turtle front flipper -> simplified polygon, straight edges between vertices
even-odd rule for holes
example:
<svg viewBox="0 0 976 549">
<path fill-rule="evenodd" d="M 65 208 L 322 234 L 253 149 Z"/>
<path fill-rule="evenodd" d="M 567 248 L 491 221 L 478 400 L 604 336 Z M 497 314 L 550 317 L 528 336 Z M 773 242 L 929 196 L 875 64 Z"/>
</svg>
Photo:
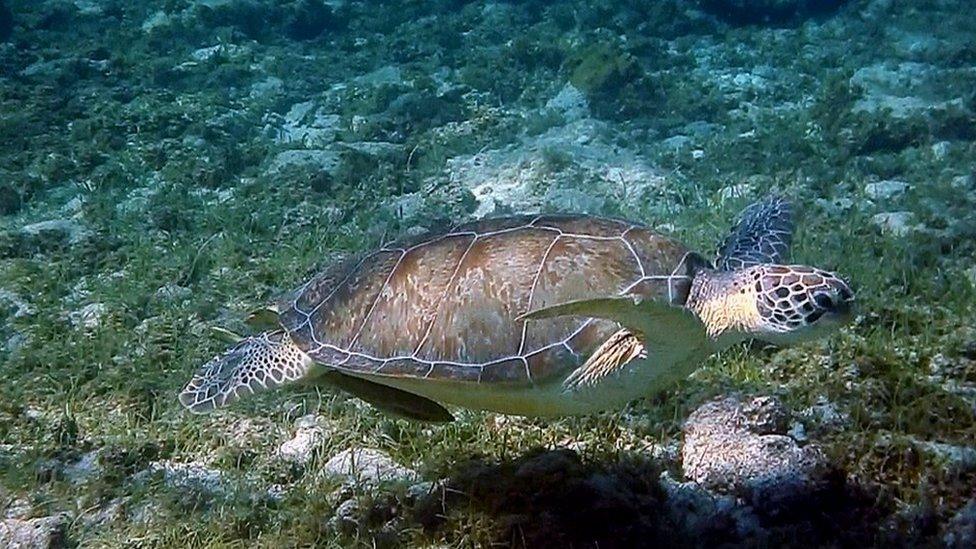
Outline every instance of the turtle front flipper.
<svg viewBox="0 0 976 549">
<path fill-rule="evenodd" d="M 573 301 L 529 312 L 520 318 L 534 320 L 564 316 L 582 316 L 609 319 L 625 327 L 613 335 L 591 355 L 587 361 L 567 378 L 565 385 L 567 389 L 575 389 L 584 385 L 592 385 L 609 375 L 614 374 L 637 358 L 649 358 L 660 364 L 684 364 L 708 348 L 709 342 L 704 325 L 694 313 L 682 307 L 678 307 L 661 300 L 647 299 L 637 295 L 620 296 Z"/>
<path fill-rule="evenodd" d="M 760 264 L 769 263 L 774 264 L 787 262 L 794 228 L 792 206 L 785 198 L 774 196 L 752 204 L 740 213 L 738 221 L 719 249 L 715 266 L 720 270 L 727 271 L 745 268 Z"/>
<path fill-rule="evenodd" d="M 271 389 L 306 377 L 313 363 L 309 357 L 292 343 L 291 339 L 281 330 L 242 339 L 227 351 L 204 364 L 194 375 L 178 396 L 181 404 L 194 413 L 206 413 L 230 403 L 242 397 Z"/>
<path fill-rule="evenodd" d="M 587 360 L 582 366 L 573 371 L 564 383 L 564 387 L 571 390 L 598 383 L 604 377 L 618 371 L 636 358 L 646 358 L 646 350 L 640 338 L 626 328 L 618 331 L 605 341 Z"/>
<path fill-rule="evenodd" d="M 683 307 L 674 306 L 663 300 L 645 298 L 639 295 L 624 295 L 611 297 L 588 299 L 572 301 L 528 312 L 518 318 L 526 320 L 536 320 L 564 316 L 583 316 L 610 319 L 633 331 L 647 347 L 665 347 L 671 344 L 675 339 L 705 341 L 705 327 L 695 314 Z"/>
</svg>

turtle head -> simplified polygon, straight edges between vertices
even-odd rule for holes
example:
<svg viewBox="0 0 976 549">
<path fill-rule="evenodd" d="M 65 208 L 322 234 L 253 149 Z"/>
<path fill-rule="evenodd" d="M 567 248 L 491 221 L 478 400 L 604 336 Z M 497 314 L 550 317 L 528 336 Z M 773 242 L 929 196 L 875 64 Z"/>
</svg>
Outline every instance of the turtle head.
<svg viewBox="0 0 976 549">
<path fill-rule="evenodd" d="M 854 310 L 854 295 L 848 284 L 835 274 L 808 266 L 760 265 L 749 269 L 755 297 L 757 313 L 760 320 L 755 337 L 778 344 L 790 344 L 818 338 L 837 330 L 851 321 Z"/>
<path fill-rule="evenodd" d="M 703 271 L 696 276 L 687 305 L 698 314 L 713 339 L 725 342 L 754 338 L 785 345 L 811 340 L 828 334 L 849 323 L 853 316 L 854 295 L 848 284 L 835 274 L 808 266 L 763 264 L 732 271 Z"/>
</svg>

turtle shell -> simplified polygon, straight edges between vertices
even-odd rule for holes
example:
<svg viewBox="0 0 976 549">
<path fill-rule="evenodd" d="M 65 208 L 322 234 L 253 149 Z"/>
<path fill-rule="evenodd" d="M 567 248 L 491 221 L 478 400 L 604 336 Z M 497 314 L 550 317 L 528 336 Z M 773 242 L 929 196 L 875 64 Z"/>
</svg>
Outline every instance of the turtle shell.
<svg viewBox="0 0 976 549">
<path fill-rule="evenodd" d="M 546 215 L 497 218 L 457 226 L 450 230 L 401 241 L 325 270 L 279 303 L 280 321 L 297 345 L 317 361 L 349 373 L 474 383 L 532 384 L 563 378 L 620 327 L 609 320 L 570 317 L 525 321 L 517 318 L 529 311 L 573 300 L 630 293 L 669 300 L 683 305 L 700 258 L 676 241 L 634 223 L 588 216 Z"/>
</svg>

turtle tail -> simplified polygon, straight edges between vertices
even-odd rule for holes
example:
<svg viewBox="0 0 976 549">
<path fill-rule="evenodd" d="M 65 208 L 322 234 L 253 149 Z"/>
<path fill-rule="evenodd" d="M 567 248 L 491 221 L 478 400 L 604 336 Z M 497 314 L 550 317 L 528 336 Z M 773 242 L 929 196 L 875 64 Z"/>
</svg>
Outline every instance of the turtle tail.
<svg viewBox="0 0 976 549">
<path fill-rule="evenodd" d="M 180 393 L 179 400 L 190 412 L 203 414 L 226 405 L 242 397 L 268 390 L 302 379 L 307 375 L 312 364 L 311 359 L 295 345 L 283 331 L 278 330 L 242 339 L 227 351 L 204 364 L 194 375 Z"/>
</svg>

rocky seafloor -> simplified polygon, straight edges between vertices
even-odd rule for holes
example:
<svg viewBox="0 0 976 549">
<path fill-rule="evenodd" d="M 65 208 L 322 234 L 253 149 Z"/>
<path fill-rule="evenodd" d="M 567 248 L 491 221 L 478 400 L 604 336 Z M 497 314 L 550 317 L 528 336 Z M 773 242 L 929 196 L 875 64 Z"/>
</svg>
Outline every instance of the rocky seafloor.
<svg viewBox="0 0 976 549">
<path fill-rule="evenodd" d="M 974 546 L 976 534 L 976 15 L 966 0 L 688 0 L 511 2 L 302 0 L 0 0 L 0 547 L 406 546 L 628 547 L 643 546 Z M 244 332 L 246 314 L 330 263 L 402 234 L 490 215 L 535 211 L 591 212 L 643 221 L 710 254 L 739 208 L 771 191 L 792 198 L 800 218 L 793 259 L 844 273 L 858 290 L 859 313 L 853 325 L 825 340 L 785 350 L 747 344 L 727 351 L 674 388 L 621 410 L 586 418 L 543 421 L 460 411 L 454 424 L 431 426 L 389 418 L 352 398 L 324 388 L 286 391 L 253 399 L 207 417 L 189 416 L 175 396 L 194 369 L 223 348 L 212 327 Z"/>
</svg>

